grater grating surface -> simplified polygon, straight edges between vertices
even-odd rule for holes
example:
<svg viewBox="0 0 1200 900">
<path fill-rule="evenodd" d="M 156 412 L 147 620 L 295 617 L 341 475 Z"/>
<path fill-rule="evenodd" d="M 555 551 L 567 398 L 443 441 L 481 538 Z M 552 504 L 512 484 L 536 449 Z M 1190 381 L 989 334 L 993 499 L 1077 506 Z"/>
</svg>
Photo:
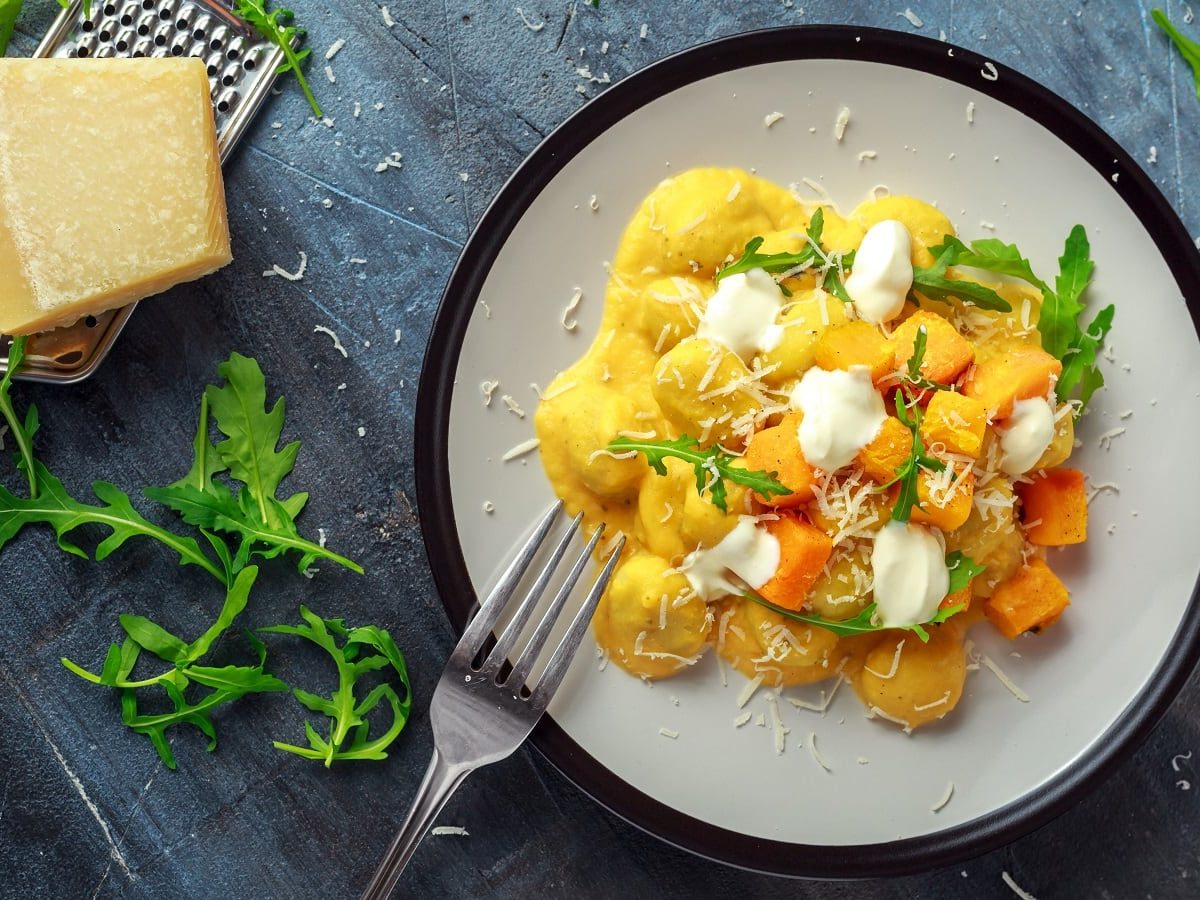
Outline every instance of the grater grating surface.
<svg viewBox="0 0 1200 900">
<path fill-rule="evenodd" d="M 84 17 L 81 0 L 76 0 L 57 17 L 34 53 L 34 58 L 197 57 L 205 60 L 213 102 L 221 163 L 227 160 L 272 87 L 284 54 L 247 24 L 231 14 L 231 4 L 216 0 L 93 0 L 90 17 Z M 54 383 L 75 383 L 91 375 L 107 355 L 137 304 L 83 319 L 77 324 L 30 337 L 25 365 L 17 378 Z M 0 372 L 6 371 L 8 337 L 0 338 L 3 355 Z"/>
</svg>

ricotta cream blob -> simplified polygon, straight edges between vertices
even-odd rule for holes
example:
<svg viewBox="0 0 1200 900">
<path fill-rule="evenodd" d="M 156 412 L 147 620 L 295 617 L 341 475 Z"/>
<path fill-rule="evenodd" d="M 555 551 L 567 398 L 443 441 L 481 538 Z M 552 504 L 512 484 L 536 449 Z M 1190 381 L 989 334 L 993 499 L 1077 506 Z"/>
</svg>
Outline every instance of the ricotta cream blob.
<svg viewBox="0 0 1200 900">
<path fill-rule="evenodd" d="M 848 371 L 840 370 L 827 371 L 814 366 L 807 370 L 790 396 L 791 407 L 804 413 L 798 433 L 802 453 L 809 464 L 827 471 L 833 471 L 850 463 L 859 450 L 875 438 L 887 417 L 882 398 L 873 385 L 869 368 L 865 366 L 853 366 Z"/>
<path fill-rule="evenodd" d="M 1055 411 L 1045 399 L 1040 397 L 1015 402 L 1012 415 L 1006 420 L 1004 429 L 999 429 L 1002 454 L 1000 469 L 1008 475 L 1017 476 L 1028 472 L 1045 452 L 1055 435 Z"/>
<path fill-rule="evenodd" d="M 949 572 L 945 563 L 945 549 L 937 531 L 917 524 L 890 521 L 876 534 L 871 562 L 874 582 L 874 598 L 882 624 L 887 627 L 899 627 L 927 622 L 934 617 L 949 588 Z"/>
<path fill-rule="evenodd" d="M 744 273 L 734 274 L 721 279 L 716 292 L 709 300 L 697 328 L 697 336 L 725 345 L 747 362 L 757 353 L 774 349 L 782 340 L 783 328 L 775 322 L 784 303 L 783 293 L 773 277 L 763 269 L 757 268 Z"/>
<path fill-rule="evenodd" d="M 708 601 L 732 594 L 741 594 L 742 590 L 728 580 L 725 569 L 731 570 L 753 588 L 758 589 L 774 575 L 780 560 L 779 541 L 751 516 L 741 516 L 736 526 L 714 547 L 694 551 L 685 557 L 680 569 L 696 592 L 703 600 Z"/>
<path fill-rule="evenodd" d="M 911 261 L 911 236 L 906 227 L 898 221 L 885 219 L 868 230 L 855 254 L 853 269 L 845 281 L 845 288 L 860 318 L 872 324 L 887 322 L 899 315 L 913 283 L 913 269 Z"/>
</svg>

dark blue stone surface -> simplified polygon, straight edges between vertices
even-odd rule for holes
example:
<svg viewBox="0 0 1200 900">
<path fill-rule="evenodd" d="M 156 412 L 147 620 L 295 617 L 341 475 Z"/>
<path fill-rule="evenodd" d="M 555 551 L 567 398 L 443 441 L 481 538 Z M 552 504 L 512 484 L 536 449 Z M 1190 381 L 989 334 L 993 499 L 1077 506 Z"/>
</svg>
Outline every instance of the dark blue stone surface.
<svg viewBox="0 0 1200 900">
<path fill-rule="evenodd" d="M 326 5 L 295 0 L 315 51 L 311 77 L 333 125 L 312 124 L 295 84 L 285 81 L 225 170 L 236 261 L 222 272 L 140 308 L 101 372 L 75 388 L 20 386 L 19 397 L 39 403 L 45 424 L 40 453 L 77 493 L 98 477 L 134 490 L 182 475 L 199 391 L 231 349 L 255 355 L 289 406 L 290 436 L 305 440 L 294 482 L 315 494 L 301 523 L 367 566 L 365 578 L 327 568 L 310 583 L 285 565 L 269 566 L 246 620 L 252 626 L 293 619 L 299 601 L 331 615 L 389 626 L 408 655 L 419 699 L 411 724 L 388 762 L 329 770 L 271 749 L 271 738 L 302 740 L 300 707 L 275 696 L 252 699 L 218 720 L 220 747 L 210 755 L 195 731 L 174 735 L 179 772 L 165 771 L 146 740 L 121 728 L 115 699 L 63 671 L 60 655 L 98 667 L 120 612 L 143 612 L 192 634 L 207 625 L 220 601 L 205 576 L 179 570 L 161 549 L 134 542 L 101 565 L 65 556 L 43 530 L 22 534 L 0 557 L 0 897 L 354 897 L 406 810 L 432 745 L 424 707 L 454 639 L 432 587 L 413 505 L 412 418 L 424 341 L 444 281 L 472 225 L 512 170 L 549 130 L 600 89 L 576 76 L 582 47 L 594 66 L 602 41 L 611 44 L 602 66 L 616 81 L 654 60 L 712 37 L 791 23 L 855 23 L 946 37 L 1032 75 L 1087 113 L 1142 161 L 1156 145 L 1158 162 L 1145 166 L 1194 234 L 1200 234 L 1200 111 L 1188 69 L 1152 26 L 1145 3 L 1124 0 L 1007 0 L 995 3 L 919 0 L 911 5 L 924 27 L 909 23 L 902 4 L 852 0 L 603 1 L 598 12 L 579 1 L 518 0 L 536 31 L 525 28 L 512 1 L 392 0 L 390 29 L 373 0 Z M 403 894 L 424 897 L 1011 897 L 1002 870 L 1036 897 L 1200 897 L 1200 784 L 1189 790 L 1200 756 L 1173 771 L 1172 756 L 1200 748 L 1200 686 L 1192 682 L 1148 741 L 1095 793 L 1051 825 L 984 858 L 920 877 L 848 885 L 789 882 L 727 869 L 668 847 L 599 809 L 528 750 L 475 775 L 447 807 L 441 821 L 466 826 L 470 837 L 429 837 L 406 874 Z M 333 673 L 324 657 L 293 646 L 276 655 L 287 678 L 326 691 Z M 57 8 L 49 0 L 30 0 L 11 53 L 29 54 Z M 308 254 L 308 272 L 299 283 L 261 276 L 274 263 L 295 270 L 301 249 Z M 333 61 L 337 84 L 325 80 L 323 53 L 338 37 L 348 42 Z M 349 351 L 344 359 L 315 325 L 334 328 Z M 376 174 L 374 165 L 396 150 L 404 167 Z M 1184 18 L 1184 3 L 1167 0 L 1173 18 Z"/>
</svg>

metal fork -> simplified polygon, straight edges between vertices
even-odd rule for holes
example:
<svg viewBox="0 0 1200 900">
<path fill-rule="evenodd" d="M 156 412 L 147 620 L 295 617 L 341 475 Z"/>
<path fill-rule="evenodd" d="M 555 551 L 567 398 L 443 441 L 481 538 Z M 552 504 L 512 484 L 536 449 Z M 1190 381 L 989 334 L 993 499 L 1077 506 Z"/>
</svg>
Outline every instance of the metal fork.
<svg viewBox="0 0 1200 900">
<path fill-rule="evenodd" d="M 604 526 L 599 527 L 571 569 L 520 656 L 505 678 L 502 669 L 564 556 L 581 523 L 582 513 L 577 515 L 478 671 L 472 666 L 562 511 L 561 500 L 542 517 L 532 534 L 513 559 L 468 626 L 451 655 L 431 701 L 430 713 L 435 745 L 433 756 L 404 825 L 393 841 L 362 896 L 362 900 L 386 900 L 432 821 L 465 777 L 475 769 L 508 757 L 520 746 L 545 711 L 581 641 L 626 541 L 621 537 L 535 686 L 525 691 L 530 672 L 600 539 Z"/>
</svg>

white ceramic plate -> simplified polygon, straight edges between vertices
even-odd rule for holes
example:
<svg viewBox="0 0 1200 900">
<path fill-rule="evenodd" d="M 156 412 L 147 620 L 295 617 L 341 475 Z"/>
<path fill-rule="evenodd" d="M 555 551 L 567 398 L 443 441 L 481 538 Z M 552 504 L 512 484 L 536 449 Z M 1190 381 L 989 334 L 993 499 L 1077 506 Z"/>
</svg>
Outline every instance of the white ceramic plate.
<svg viewBox="0 0 1200 900">
<path fill-rule="evenodd" d="M 1077 221 L 1087 225 L 1098 267 L 1091 305 L 1117 304 L 1107 382 L 1082 426 L 1077 462 L 1095 482 L 1120 485 L 1093 502 L 1089 543 L 1052 560 L 1072 589 L 1073 607 L 1048 635 L 1009 643 L 982 626 L 972 636 L 1032 700 L 1020 703 L 987 668 L 970 674 L 964 699 L 949 721 L 910 736 L 866 718 L 854 693 L 844 688 L 824 716 L 779 703 L 789 733 L 784 754 L 776 755 L 772 728 L 733 724 L 744 680 L 733 672 L 724 688 L 712 655 L 685 675 L 649 687 L 612 666 L 602 673 L 587 644 L 533 740 L 551 761 L 604 805 L 671 842 L 733 864 L 788 874 L 846 876 L 894 873 L 945 864 L 1012 839 L 1061 811 L 1131 751 L 1172 699 L 1197 657 L 1195 536 L 1200 529 L 1200 506 L 1180 474 L 1192 471 L 1200 437 L 1200 352 L 1193 312 L 1200 303 L 1200 259 L 1178 219 L 1134 162 L 1073 108 L 1025 78 L 960 48 L 906 35 L 849 28 L 797 28 L 755 33 L 703 46 L 659 63 L 605 92 L 553 133 L 513 177 L 483 218 L 449 284 L 429 344 L 418 409 L 418 487 L 427 547 L 449 614 L 461 627 L 474 588 L 483 588 L 518 536 L 553 497 L 535 454 L 505 463 L 504 452 L 532 436 L 533 391 L 580 355 L 597 331 L 605 285 L 604 264 L 639 201 L 662 178 L 696 165 L 741 166 L 784 184 L 812 178 L 845 210 L 880 184 L 936 202 L 966 237 L 997 235 L 1020 244 L 1039 272 L 1054 272 L 1064 237 Z M 577 284 L 583 291 L 577 332 L 565 332 L 560 317 Z M 490 408 L 484 406 L 479 385 L 484 379 L 501 382 Z M 811 732 L 831 772 L 822 771 L 804 745 Z M 841 143 L 832 134 L 841 106 L 852 112 Z M 520 419 L 499 400 L 508 393 L 530 414 Z M 746 709 L 766 714 L 768 692 L 760 690 Z M 784 695 L 816 699 L 820 688 L 792 689 Z M 931 811 L 953 783 L 953 795 L 939 812 Z M 1098 438 L 1121 427 L 1106 451 Z M 784 117 L 767 129 L 763 117 L 775 111 Z"/>
</svg>

